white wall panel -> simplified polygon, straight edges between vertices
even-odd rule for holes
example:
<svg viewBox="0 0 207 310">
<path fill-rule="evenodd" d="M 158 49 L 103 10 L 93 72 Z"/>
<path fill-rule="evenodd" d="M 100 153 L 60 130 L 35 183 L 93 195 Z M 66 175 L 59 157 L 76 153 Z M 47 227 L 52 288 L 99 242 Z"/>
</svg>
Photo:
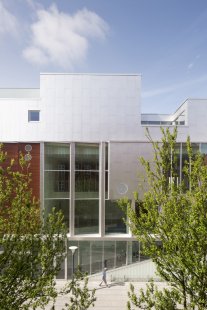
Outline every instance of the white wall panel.
<svg viewBox="0 0 207 310">
<path fill-rule="evenodd" d="M 146 141 L 145 130 L 145 126 L 141 126 L 141 110 L 140 93 L 141 77 L 137 75 L 109 75 L 87 74 L 40 74 L 40 90 L 30 89 L 10 90 L 11 98 L 9 98 L 9 89 L 4 89 L 0 90 L 0 141 L 6 141 L 97 141 Z M 206 128 L 207 110 L 207 99 L 189 99 L 179 108 L 177 114 L 183 107 L 185 111 L 186 126 L 178 126 L 178 141 L 185 141 L 189 134 L 192 141 L 207 142 Z M 40 122 L 36 123 L 28 123 L 28 109 L 40 110 Z M 159 126 L 149 126 L 152 138 L 159 141 L 161 135 Z"/>
<path fill-rule="evenodd" d="M 149 143 L 129 143 L 125 142 L 121 143 L 117 142 L 111 142 L 110 145 L 109 161 L 110 165 L 109 184 L 109 199 L 117 199 L 122 198 L 126 196 L 131 199 L 133 198 L 133 192 L 138 191 L 142 194 L 146 188 L 143 182 L 144 178 L 146 180 L 145 170 L 140 162 L 140 157 L 143 157 L 153 163 L 153 158 L 152 145 Z M 126 185 L 127 190 L 124 194 L 124 186 L 122 185 Z M 142 183 L 143 188 L 139 187 Z M 123 194 L 121 192 L 123 187 Z"/>
</svg>

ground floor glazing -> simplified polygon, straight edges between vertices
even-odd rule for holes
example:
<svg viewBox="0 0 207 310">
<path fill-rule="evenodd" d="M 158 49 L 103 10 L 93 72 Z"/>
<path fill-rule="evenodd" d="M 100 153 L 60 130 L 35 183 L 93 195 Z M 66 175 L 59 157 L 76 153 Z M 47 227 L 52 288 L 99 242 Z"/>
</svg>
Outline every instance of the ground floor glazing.
<svg viewBox="0 0 207 310">
<path fill-rule="evenodd" d="M 142 249 L 141 245 L 138 241 L 108 240 L 88 240 L 80 241 L 68 241 L 67 246 L 67 256 L 62 264 L 61 269 L 57 277 L 59 279 L 64 279 L 71 278 L 72 272 L 72 253 L 69 249 L 70 246 L 77 246 L 74 256 L 74 266 L 76 269 L 79 265 L 83 272 L 87 272 L 89 275 L 100 272 L 105 266 L 109 269 L 112 269 L 128 265 L 129 264 L 147 259 L 148 257 L 141 255 L 141 249 Z"/>
</svg>

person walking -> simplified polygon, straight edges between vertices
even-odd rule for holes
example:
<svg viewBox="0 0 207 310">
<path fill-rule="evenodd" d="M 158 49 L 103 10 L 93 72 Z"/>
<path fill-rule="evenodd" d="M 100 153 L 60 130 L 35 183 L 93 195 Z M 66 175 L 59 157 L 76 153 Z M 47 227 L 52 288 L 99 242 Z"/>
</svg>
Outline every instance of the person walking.
<svg viewBox="0 0 207 310">
<path fill-rule="evenodd" d="M 103 270 L 102 275 L 102 280 L 100 284 L 98 285 L 101 286 L 102 286 L 102 282 L 103 284 L 103 281 L 108 288 L 108 286 L 106 278 L 106 273 L 107 269 L 106 266 Z"/>
</svg>

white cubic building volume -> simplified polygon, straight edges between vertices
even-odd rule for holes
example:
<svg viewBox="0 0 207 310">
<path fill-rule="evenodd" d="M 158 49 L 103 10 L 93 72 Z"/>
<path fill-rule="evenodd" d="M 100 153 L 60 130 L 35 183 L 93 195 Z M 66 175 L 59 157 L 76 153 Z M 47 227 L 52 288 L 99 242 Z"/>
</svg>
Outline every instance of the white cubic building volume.
<svg viewBox="0 0 207 310">
<path fill-rule="evenodd" d="M 207 134 L 206 130 L 207 108 L 207 99 L 188 99 L 171 115 L 147 114 L 141 114 L 141 76 L 134 74 L 64 74 L 42 73 L 40 77 L 40 89 L 0 89 L 0 140 L 3 144 L 10 157 L 17 158 L 20 150 L 25 155 L 25 159 L 31 162 L 33 194 L 40 199 L 41 208 L 45 209 L 46 215 L 54 207 L 58 210 L 62 210 L 68 230 L 68 247 L 72 245 L 79 246 L 75 258 L 75 263 L 80 265 L 82 270 L 92 274 L 100 271 L 103 267 L 114 268 L 146 259 L 140 253 L 141 244 L 132 236 L 130 231 L 123 222 L 125 215 L 117 205 L 117 200 L 126 196 L 134 203 L 133 193 L 138 189 L 138 184 L 143 182 L 143 168 L 138 159 L 141 156 L 153 161 L 153 153 L 151 145 L 146 137 L 146 127 L 148 127 L 153 139 L 159 141 L 161 137 L 160 126 L 173 128 L 178 126 L 178 146 L 180 179 L 182 176 L 182 166 L 186 156 L 186 141 L 188 134 L 191 138 L 193 149 L 207 155 Z M 69 278 L 71 274 L 71 254 L 68 250 L 68 255 L 57 278 Z"/>
</svg>

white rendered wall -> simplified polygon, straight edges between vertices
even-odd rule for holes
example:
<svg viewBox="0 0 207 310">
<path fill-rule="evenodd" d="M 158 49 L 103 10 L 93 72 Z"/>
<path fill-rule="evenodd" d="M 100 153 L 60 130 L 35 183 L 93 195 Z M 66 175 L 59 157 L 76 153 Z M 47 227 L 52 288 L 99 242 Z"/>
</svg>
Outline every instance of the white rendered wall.
<svg viewBox="0 0 207 310">
<path fill-rule="evenodd" d="M 140 161 L 140 158 L 143 157 L 147 160 L 151 162 L 153 161 L 153 151 L 151 143 L 131 142 L 111 142 L 109 148 L 109 199 L 118 199 L 122 198 L 126 196 L 131 199 L 134 199 L 133 194 L 135 191 L 139 191 L 139 193 L 143 193 L 146 189 L 146 185 L 144 181 L 146 178 L 145 170 L 143 166 Z"/>
<path fill-rule="evenodd" d="M 60 141 L 64 142 L 79 141 L 90 142 L 113 141 L 138 141 L 142 142 L 146 141 L 146 127 L 150 128 L 151 135 L 154 140 L 160 140 L 161 135 L 159 126 L 141 126 L 141 104 L 140 100 L 141 88 L 141 77 L 138 75 L 115 75 L 85 74 L 40 74 L 40 90 L 31 89 L 0 89 L 0 141 L 4 142 L 23 141 L 37 142 L 38 141 Z M 174 114 L 173 118 L 180 113 L 183 108 L 185 109 L 185 126 L 178 126 L 178 141 L 184 142 L 189 134 L 193 142 L 207 142 L 206 122 L 207 116 L 207 99 L 188 99 Z M 40 122 L 28 122 L 28 110 L 40 110 Z M 143 115 L 147 119 L 151 116 Z"/>
<path fill-rule="evenodd" d="M 41 138 L 41 121 L 38 123 L 32 122 L 28 122 L 28 110 L 41 110 L 40 100 L 35 98 L 34 99 L 30 98 L 15 98 L 11 99 L 7 98 L 0 98 L 0 142 L 13 142 L 18 141 L 16 142 L 27 141 L 39 141 Z"/>
<path fill-rule="evenodd" d="M 191 141 L 196 142 L 207 142 L 207 99 L 189 99 L 187 100 L 188 106 L 188 117 L 189 135 L 191 139 Z"/>
<path fill-rule="evenodd" d="M 140 76 L 134 75 L 100 75 L 78 74 L 74 75 L 66 74 L 41 74 L 40 88 L 42 103 L 42 110 L 41 112 L 43 124 L 43 136 L 45 141 L 106 141 L 115 139 L 122 140 L 133 139 L 138 136 L 134 133 L 138 131 L 140 120 Z"/>
<path fill-rule="evenodd" d="M 140 76 L 136 75 L 112 75 L 68 74 L 41 74 L 40 79 L 40 97 L 37 97 L 37 92 L 33 90 L 4 90 L 0 91 L 0 106 L 1 110 L 0 119 L 0 140 L 5 141 L 77 141 L 104 141 L 116 139 L 121 140 L 125 140 L 136 138 L 137 134 L 140 122 Z M 33 123 L 28 121 L 28 110 L 40 110 L 40 122 Z M 9 92 L 11 96 L 9 99 Z"/>
</svg>

